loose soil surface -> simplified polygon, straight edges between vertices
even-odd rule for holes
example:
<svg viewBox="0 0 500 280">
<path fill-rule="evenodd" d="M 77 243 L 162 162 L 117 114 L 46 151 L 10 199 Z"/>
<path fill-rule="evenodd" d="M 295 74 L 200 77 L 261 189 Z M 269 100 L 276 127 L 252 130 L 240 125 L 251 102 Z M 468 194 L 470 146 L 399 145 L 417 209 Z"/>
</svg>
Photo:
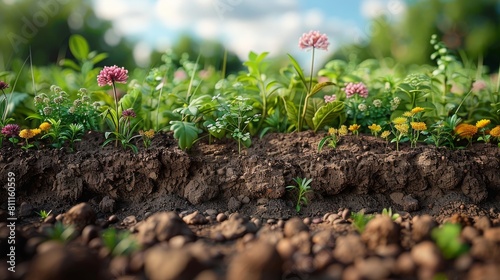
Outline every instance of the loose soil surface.
<svg viewBox="0 0 500 280">
<path fill-rule="evenodd" d="M 8 262 L 0 262 L 0 279 L 433 279 L 498 279 L 500 272 L 500 150 L 496 145 L 476 143 L 466 149 L 454 150 L 423 145 L 413 149 L 404 143 L 397 152 L 394 145 L 370 136 L 345 136 L 336 149 L 326 147 L 319 153 L 316 147 L 324 134 L 302 133 L 269 134 L 238 154 L 236 142 L 224 141 L 208 144 L 206 138 L 195 145 L 189 153 L 179 150 L 171 133 L 156 135 L 150 148 L 135 154 L 110 145 L 102 148 L 103 136 L 99 133 L 89 133 L 77 145 L 74 153 L 46 148 L 24 151 L 5 142 L 0 155 L 0 175 L 2 179 L 0 223 L 8 218 L 7 181 L 9 171 L 15 173 L 17 213 L 15 255 L 16 273 L 8 272 Z M 468 246 L 468 251 L 457 258 L 446 258 L 432 237 L 432 231 L 447 222 L 461 224 L 460 241 Z M 102 233 L 108 228 L 126 229 L 141 247 L 129 256 L 112 254 L 103 243 Z M 299 213 L 295 212 L 296 193 L 286 190 L 296 177 L 311 178 L 312 193 L 308 195 L 309 204 Z M 380 213 L 386 207 L 401 215 L 395 220 L 379 215 L 369 222 L 362 234 L 355 229 L 351 212 Z M 75 228 L 78 234 L 65 244 L 47 239 L 58 221 Z M 9 254 L 9 228 L 2 222 L 0 229 L 0 250 L 2 259 Z M 52 210 L 50 216 L 42 222 L 35 212 Z"/>
</svg>

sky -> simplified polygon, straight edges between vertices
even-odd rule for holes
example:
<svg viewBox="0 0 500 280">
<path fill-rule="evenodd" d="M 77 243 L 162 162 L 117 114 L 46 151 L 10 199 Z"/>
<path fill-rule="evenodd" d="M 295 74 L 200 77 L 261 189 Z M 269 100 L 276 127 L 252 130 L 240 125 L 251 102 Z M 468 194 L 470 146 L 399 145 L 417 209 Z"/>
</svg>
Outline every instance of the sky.
<svg viewBox="0 0 500 280">
<path fill-rule="evenodd" d="M 299 61 L 304 60 L 311 54 L 306 54 L 298 48 L 298 39 L 303 33 L 314 30 L 327 34 L 330 44 L 329 50 L 325 52 L 317 52 L 317 59 L 321 60 L 331 55 L 342 43 L 361 42 L 370 32 L 370 19 L 381 14 L 397 19 L 403 15 L 406 8 L 406 0 L 232 0 L 94 0 L 93 4 L 97 17 L 113 21 L 113 28 L 107 32 L 105 39 L 111 45 L 116 44 L 123 36 L 137 41 L 134 51 L 134 57 L 139 65 L 148 63 L 148 56 L 153 49 L 162 51 L 174 44 L 179 35 L 186 33 L 201 39 L 209 39 L 221 41 L 225 47 L 237 54 L 241 60 L 246 60 L 249 51 L 260 52 L 268 51 L 272 55 L 280 55 L 287 53 L 298 56 Z"/>
</svg>

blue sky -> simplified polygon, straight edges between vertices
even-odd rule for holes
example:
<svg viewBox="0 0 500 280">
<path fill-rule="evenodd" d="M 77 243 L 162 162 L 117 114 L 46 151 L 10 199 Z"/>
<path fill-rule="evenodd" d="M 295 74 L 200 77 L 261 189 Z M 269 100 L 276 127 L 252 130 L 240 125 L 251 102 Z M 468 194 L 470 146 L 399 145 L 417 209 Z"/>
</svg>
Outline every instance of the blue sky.
<svg viewBox="0 0 500 280">
<path fill-rule="evenodd" d="M 343 43 L 358 42 L 364 39 L 369 32 L 369 20 L 375 16 L 384 14 L 390 17 L 397 18 L 404 14 L 406 0 L 230 0 L 94 0 L 94 7 L 97 15 L 102 18 L 113 21 L 113 27 L 106 36 L 107 41 L 112 44 L 124 37 L 133 38 L 136 42 L 134 56 L 139 63 L 147 61 L 147 54 L 154 49 L 161 51 L 171 46 L 181 33 L 189 33 L 197 38 L 219 40 L 229 49 L 235 52 L 241 59 L 245 59 L 250 50 L 257 52 L 269 51 L 271 55 L 289 53 L 299 56 L 299 60 L 305 59 L 308 55 L 298 49 L 298 38 L 305 32 L 317 30 L 328 35 L 331 44 L 328 52 L 318 53 L 318 60 L 327 57 Z"/>
</svg>

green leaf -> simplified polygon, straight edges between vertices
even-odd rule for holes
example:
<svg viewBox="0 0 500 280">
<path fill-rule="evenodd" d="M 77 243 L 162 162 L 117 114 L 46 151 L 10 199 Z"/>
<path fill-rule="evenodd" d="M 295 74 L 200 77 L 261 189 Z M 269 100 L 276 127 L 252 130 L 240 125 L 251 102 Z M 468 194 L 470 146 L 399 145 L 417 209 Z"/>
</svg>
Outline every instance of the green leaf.
<svg viewBox="0 0 500 280">
<path fill-rule="evenodd" d="M 124 111 L 126 109 L 132 108 L 137 115 L 141 114 L 142 104 L 142 93 L 138 90 L 133 90 L 120 99 L 119 103 L 121 107 Z"/>
<path fill-rule="evenodd" d="M 460 236 L 461 228 L 460 224 L 445 223 L 442 227 L 433 229 L 431 235 L 442 252 L 444 257 L 447 259 L 454 259 L 461 255 L 465 253 L 469 250 L 468 246 L 460 241 Z"/>
<path fill-rule="evenodd" d="M 194 143 L 198 138 L 198 134 L 202 132 L 201 130 L 196 127 L 194 123 L 182 121 L 170 121 L 171 125 L 170 130 L 174 132 L 174 138 L 178 140 L 178 144 L 180 149 L 185 150 L 190 149 Z"/>
<path fill-rule="evenodd" d="M 70 36 L 69 42 L 69 46 L 70 50 L 74 57 L 81 61 L 86 60 L 89 54 L 89 46 L 86 40 L 83 36 L 77 34 Z"/>
<path fill-rule="evenodd" d="M 91 60 L 91 61 L 94 65 L 100 62 L 109 57 L 110 56 L 106 53 L 102 53 L 98 54 L 94 57 Z"/>
<path fill-rule="evenodd" d="M 290 100 L 288 100 L 286 101 L 286 105 L 285 107 L 288 119 L 292 125 L 298 126 L 298 119 L 299 113 L 297 107 L 296 107 L 294 102 Z"/>
<path fill-rule="evenodd" d="M 319 83 L 314 86 L 309 94 L 309 96 L 313 96 L 314 95 L 323 89 L 324 87 L 329 86 L 336 85 L 335 83 L 331 82 L 322 82 L 324 83 Z"/>
<path fill-rule="evenodd" d="M 320 129 L 327 125 L 334 127 L 344 123 L 346 116 L 344 105 L 344 103 L 340 101 L 334 101 L 329 103 L 328 103 L 320 108 L 315 114 L 312 120 L 313 122 L 313 127 L 315 133 Z"/>
<path fill-rule="evenodd" d="M 306 124 L 310 127 L 308 128 L 313 128 L 314 126 L 313 122 L 313 118 L 315 114 L 325 103 L 323 99 L 321 98 L 314 98 L 310 99 L 307 105 L 306 116 L 305 115 Z"/>
<path fill-rule="evenodd" d="M 80 71 L 80 66 L 77 65 L 73 60 L 69 59 L 62 59 L 59 64 L 64 67 L 72 68 L 73 69 L 77 71 Z"/>
<path fill-rule="evenodd" d="M 307 89 L 308 88 L 308 84 L 307 83 L 303 72 L 300 66 L 296 60 L 289 54 L 288 55 L 288 56 L 291 61 L 292 65 L 299 76 L 300 79 L 304 87 L 305 88 Z"/>
</svg>

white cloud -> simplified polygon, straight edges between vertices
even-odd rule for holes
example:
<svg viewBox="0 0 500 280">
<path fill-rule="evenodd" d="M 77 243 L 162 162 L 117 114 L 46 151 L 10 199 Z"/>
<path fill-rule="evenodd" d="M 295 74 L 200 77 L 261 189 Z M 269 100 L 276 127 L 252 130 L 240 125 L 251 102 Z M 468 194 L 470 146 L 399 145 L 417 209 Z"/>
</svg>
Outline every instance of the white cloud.
<svg viewBox="0 0 500 280">
<path fill-rule="evenodd" d="M 368 19 L 372 19 L 381 15 L 385 15 L 391 18 L 394 17 L 398 18 L 402 16 L 406 10 L 406 5 L 403 0 L 363 0 L 361 4 L 361 14 Z"/>
<path fill-rule="evenodd" d="M 353 23 L 334 19 L 326 15 L 323 10 L 315 9 L 303 10 L 298 0 L 174 0 L 141 1 L 125 0 L 96 0 L 96 14 L 100 17 L 114 21 L 116 31 L 119 35 L 130 34 L 145 36 L 150 39 L 154 37 L 154 42 L 149 42 L 153 47 L 164 48 L 176 39 L 171 37 L 185 31 L 201 38 L 219 40 L 242 59 L 246 59 L 249 51 L 260 52 L 267 51 L 274 55 L 280 55 L 286 53 L 297 55 L 299 60 L 309 62 L 310 54 L 298 49 L 298 40 L 302 33 L 312 30 L 317 30 L 329 36 L 331 45 L 328 52 L 320 51 L 316 52 L 318 60 L 328 56 L 339 46 L 340 42 L 353 41 L 360 37 L 362 33 Z M 364 2 L 379 2 L 376 0 L 364 0 Z"/>
</svg>

